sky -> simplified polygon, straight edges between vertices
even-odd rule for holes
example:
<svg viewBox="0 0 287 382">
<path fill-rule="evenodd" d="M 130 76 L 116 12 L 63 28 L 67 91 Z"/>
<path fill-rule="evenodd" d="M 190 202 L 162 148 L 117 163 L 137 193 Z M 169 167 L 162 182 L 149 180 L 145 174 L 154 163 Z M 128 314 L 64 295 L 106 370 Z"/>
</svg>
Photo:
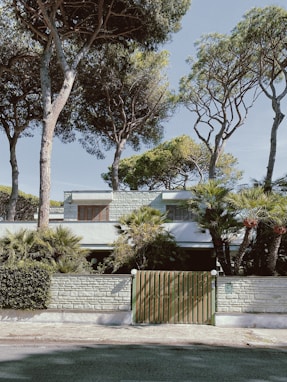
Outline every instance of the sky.
<svg viewBox="0 0 287 382">
<path fill-rule="evenodd" d="M 173 89 L 177 89 L 180 78 L 189 73 L 189 67 L 186 62 L 187 57 L 195 55 L 194 43 L 204 34 L 215 32 L 222 33 L 229 33 L 248 10 L 254 7 L 262 7 L 272 5 L 287 7 L 287 0 L 192 0 L 191 7 L 183 19 L 181 30 L 172 36 L 172 40 L 163 47 L 170 52 L 170 63 L 168 71 L 169 81 Z M 62 201 L 64 196 L 64 191 L 81 190 L 107 190 L 108 186 L 101 178 L 101 174 L 107 171 L 112 162 L 113 151 L 107 152 L 105 159 L 99 160 L 85 151 L 79 143 L 63 144 L 55 137 L 53 145 L 51 175 L 51 199 Z M 253 179 L 262 179 L 266 172 L 269 151 L 270 131 L 273 119 L 273 114 L 269 103 L 265 97 L 261 97 L 250 111 L 245 124 L 229 139 L 225 148 L 225 152 L 229 152 L 239 160 L 238 168 L 244 171 L 244 177 L 241 183 L 248 183 Z M 34 138 L 21 138 L 18 143 L 19 187 L 21 191 L 38 196 L 39 190 L 39 157 L 41 136 L 40 132 L 35 134 Z M 181 135 L 186 134 L 197 140 L 196 136 L 193 130 L 193 116 L 187 109 L 181 108 L 165 124 L 165 132 L 164 141 Z M 279 128 L 278 145 L 274 178 L 287 174 L 287 116 Z M 0 185 L 11 185 L 11 168 L 9 162 L 8 142 L 3 133 L 0 137 L 1 141 L 0 162 Z M 123 157 L 139 154 L 127 149 Z M 282 110 L 286 111 L 287 99 Z M 144 146 L 141 151 L 148 150 Z"/>
</svg>

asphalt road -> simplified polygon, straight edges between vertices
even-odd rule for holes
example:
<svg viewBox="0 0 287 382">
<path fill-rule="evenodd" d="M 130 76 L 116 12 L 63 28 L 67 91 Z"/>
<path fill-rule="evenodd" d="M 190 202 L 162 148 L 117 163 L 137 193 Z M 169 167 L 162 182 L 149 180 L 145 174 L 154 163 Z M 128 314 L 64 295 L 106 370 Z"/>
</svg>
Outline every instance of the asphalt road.
<svg viewBox="0 0 287 382">
<path fill-rule="evenodd" d="M 287 350 L 276 348 L 255 348 L 204 346 L 132 345 L 101 345 L 85 346 L 63 345 L 14 345 L 9 344 L 0 346 L 0 381 L 65 382 L 108 382 L 112 381 L 123 382 L 185 382 L 189 381 L 196 382 L 287 382 Z"/>
</svg>

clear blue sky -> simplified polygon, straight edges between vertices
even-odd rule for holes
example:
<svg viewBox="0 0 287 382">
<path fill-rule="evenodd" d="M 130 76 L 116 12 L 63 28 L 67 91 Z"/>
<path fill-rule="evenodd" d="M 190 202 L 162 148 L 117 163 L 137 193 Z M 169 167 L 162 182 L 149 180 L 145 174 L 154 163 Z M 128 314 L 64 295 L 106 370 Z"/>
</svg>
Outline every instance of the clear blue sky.
<svg viewBox="0 0 287 382">
<path fill-rule="evenodd" d="M 194 54 L 194 42 L 203 34 L 213 32 L 228 33 L 237 23 L 246 11 L 253 7 L 262 7 L 270 5 L 278 5 L 286 8 L 286 0 L 192 0 L 191 8 L 184 18 L 182 24 L 182 28 L 165 47 L 170 53 L 170 67 L 168 72 L 171 86 L 177 88 L 179 79 L 187 73 L 189 69 L 185 61 L 187 57 Z M 112 153 L 107 153 L 105 160 L 99 160 L 86 153 L 79 143 L 65 145 L 55 138 L 53 147 L 52 162 L 52 180 L 51 199 L 62 200 L 64 191 L 75 190 L 100 190 L 108 188 L 101 178 L 101 173 L 106 172 L 111 160 Z M 233 154 L 239 161 L 239 168 L 244 171 L 244 182 L 248 182 L 252 178 L 260 179 L 265 175 L 268 157 L 270 132 L 273 116 L 269 103 L 262 98 L 249 113 L 246 123 L 232 137 L 227 144 L 225 151 Z M 40 137 L 38 133 L 34 138 L 23 138 L 19 141 L 18 152 L 18 158 L 20 174 L 19 179 L 19 187 L 24 192 L 38 195 L 39 183 L 39 161 Z M 193 131 L 192 116 L 187 110 L 181 109 L 166 124 L 165 140 L 184 134 L 188 134 L 195 138 Z M 275 173 L 275 178 L 287 174 L 287 116 L 280 128 Z M 0 175 L 0 185 L 11 185 L 11 174 L 7 140 L 1 134 L 1 145 L 2 149 L 0 155 L 1 166 Z M 287 113 L 287 100 L 282 111 Z M 125 155 L 129 156 L 133 154 L 129 149 Z"/>
</svg>

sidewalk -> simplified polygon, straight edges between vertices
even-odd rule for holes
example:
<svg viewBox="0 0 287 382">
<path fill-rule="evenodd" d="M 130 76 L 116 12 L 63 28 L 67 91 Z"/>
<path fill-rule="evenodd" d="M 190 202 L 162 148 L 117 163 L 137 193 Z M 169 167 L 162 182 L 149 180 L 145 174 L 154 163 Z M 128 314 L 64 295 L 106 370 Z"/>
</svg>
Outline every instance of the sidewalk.
<svg viewBox="0 0 287 382">
<path fill-rule="evenodd" d="M 240 347 L 287 347 L 287 329 L 231 328 L 226 328 L 202 325 L 169 325 L 165 324 L 161 325 L 142 325 L 112 326 L 87 324 L 53 323 L 9 322 L 0 322 L 0 344 L 12 343 L 23 344 L 59 343 L 64 344 L 150 344 L 177 345 L 208 345 Z"/>
</svg>

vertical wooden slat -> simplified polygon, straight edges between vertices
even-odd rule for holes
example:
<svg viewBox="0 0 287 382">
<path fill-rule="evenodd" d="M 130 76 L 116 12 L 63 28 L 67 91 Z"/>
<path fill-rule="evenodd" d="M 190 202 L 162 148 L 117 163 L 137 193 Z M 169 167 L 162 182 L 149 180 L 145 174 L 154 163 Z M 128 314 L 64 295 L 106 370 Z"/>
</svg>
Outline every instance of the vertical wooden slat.
<svg viewBox="0 0 287 382">
<path fill-rule="evenodd" d="M 158 277 L 158 272 L 154 272 L 154 321 L 155 323 L 159 323 L 160 321 L 158 315 L 158 300 L 159 302 L 158 293 L 158 286 L 159 282 Z"/>
<path fill-rule="evenodd" d="M 137 273 L 135 283 L 135 293 L 133 290 L 133 306 L 136 310 L 133 314 L 135 322 L 156 323 L 185 323 L 204 324 L 213 323 L 215 290 L 212 287 L 212 277 L 209 272 L 191 272 L 161 271 L 141 271 Z"/>
<path fill-rule="evenodd" d="M 185 274 L 185 323 L 191 323 L 192 321 L 191 322 L 190 311 L 191 313 L 190 304 L 190 296 L 191 292 L 190 281 L 190 274 L 191 273 L 187 272 Z"/>
<path fill-rule="evenodd" d="M 164 285 L 163 289 L 164 293 L 164 301 L 163 318 L 163 322 L 166 323 L 169 321 L 169 308 L 170 302 L 169 285 L 170 281 L 168 272 L 164 272 L 163 274 L 164 278 Z"/>
</svg>

